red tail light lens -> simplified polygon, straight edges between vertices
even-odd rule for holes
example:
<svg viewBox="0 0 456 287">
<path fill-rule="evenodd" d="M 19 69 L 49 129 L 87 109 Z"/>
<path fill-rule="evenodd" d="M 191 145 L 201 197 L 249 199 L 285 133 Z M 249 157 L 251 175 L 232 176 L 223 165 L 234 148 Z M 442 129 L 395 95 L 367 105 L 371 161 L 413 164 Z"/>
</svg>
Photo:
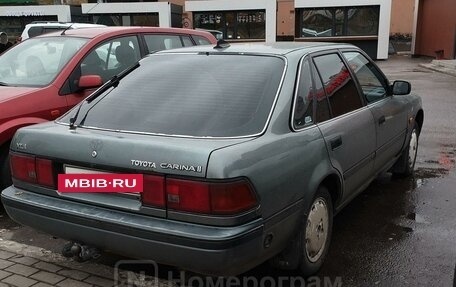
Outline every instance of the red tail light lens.
<svg viewBox="0 0 456 287">
<path fill-rule="evenodd" d="M 255 194 L 250 185 L 247 181 L 243 180 L 232 182 L 204 182 L 176 179 L 167 179 L 166 183 L 167 205 L 169 209 L 198 213 L 222 215 L 232 215 L 247 211 L 253 208 L 257 205 L 257 200 Z"/>
<path fill-rule="evenodd" d="M 55 187 L 55 179 L 54 174 L 53 165 L 51 160 L 45 159 L 36 158 L 36 165 L 37 183 L 41 185 L 51 187 Z"/>
<path fill-rule="evenodd" d="M 176 179 L 168 179 L 166 184 L 166 188 L 168 208 L 176 210 L 192 212 L 203 213 L 210 213 L 211 210 L 210 205 L 210 199 L 209 184 L 202 182 L 192 181 Z"/>
<path fill-rule="evenodd" d="M 45 159 L 37 158 L 34 156 L 26 155 L 22 155 L 11 153 L 10 158 L 12 177 L 18 180 L 30 183 L 37 184 L 53 188 L 55 188 L 55 179 L 52 161 Z"/>
<path fill-rule="evenodd" d="M 162 176 L 148 175 L 144 175 L 143 180 L 143 191 L 141 195 L 142 197 L 142 203 L 149 206 L 158 207 L 162 208 L 166 207 L 165 194 L 165 190 L 164 185 L 165 187 L 164 177 Z"/>
<path fill-rule="evenodd" d="M 12 177 L 19 180 L 32 183 L 36 183 L 35 157 L 31 156 L 26 156 L 14 154 L 10 154 L 10 158 L 11 168 Z"/>
<path fill-rule="evenodd" d="M 212 213 L 219 214 L 237 214 L 241 212 L 246 211 L 251 209 L 257 205 L 257 200 L 255 195 L 250 186 L 247 182 L 243 181 L 238 181 L 229 183 L 221 184 L 215 184 L 211 185 L 211 205 Z"/>
</svg>

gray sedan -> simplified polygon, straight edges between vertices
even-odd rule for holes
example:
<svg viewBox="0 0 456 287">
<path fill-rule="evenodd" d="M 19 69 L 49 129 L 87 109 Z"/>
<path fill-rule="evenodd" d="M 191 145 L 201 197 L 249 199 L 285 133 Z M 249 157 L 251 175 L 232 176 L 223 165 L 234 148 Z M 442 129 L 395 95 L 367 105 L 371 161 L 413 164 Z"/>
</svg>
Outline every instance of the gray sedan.
<svg viewBox="0 0 456 287">
<path fill-rule="evenodd" d="M 304 275 L 314 274 L 321 267 L 328 251 L 334 215 L 365 188 L 380 173 L 388 171 L 404 176 L 413 174 L 419 135 L 424 119 L 420 98 L 410 94 L 411 86 L 405 80 L 391 83 L 363 51 L 351 45 L 320 43 L 243 44 L 230 46 L 221 43 L 215 47 L 201 46 L 152 54 L 103 86 L 77 107 L 55 122 L 23 128 L 16 133 L 10 150 L 13 185 L 2 192 L 2 201 L 9 215 L 18 222 L 74 242 L 64 250 L 67 257 L 87 246 L 213 275 L 239 274 L 269 259 L 275 266 L 299 270 Z M 85 182 L 69 181 L 70 187 L 80 188 L 80 192 L 62 192 L 66 186 L 57 177 L 76 174 L 109 175 L 140 174 L 144 180 L 142 193 L 108 192 L 92 192 L 104 185 L 114 189 L 110 182 L 91 181 L 89 191 Z"/>
</svg>

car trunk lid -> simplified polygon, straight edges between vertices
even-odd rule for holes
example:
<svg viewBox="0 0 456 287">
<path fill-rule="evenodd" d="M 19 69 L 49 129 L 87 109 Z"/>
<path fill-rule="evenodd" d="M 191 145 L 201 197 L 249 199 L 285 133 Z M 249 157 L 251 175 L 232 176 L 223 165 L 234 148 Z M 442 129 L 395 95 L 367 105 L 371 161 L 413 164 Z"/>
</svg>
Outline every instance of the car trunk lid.
<svg viewBox="0 0 456 287">
<path fill-rule="evenodd" d="M 11 145 L 13 151 L 33 154 L 40 158 L 51 159 L 59 173 L 135 173 L 153 175 L 192 178 L 200 180 L 206 177 L 206 170 L 210 154 L 215 150 L 247 141 L 253 138 L 225 139 L 207 139 L 185 138 L 130 134 L 79 128 L 75 130 L 71 130 L 66 126 L 47 123 L 19 130 Z M 88 203 L 106 206 L 129 211 L 162 217 L 166 217 L 166 211 L 159 208 L 151 208 L 144 206 L 140 195 L 125 193 L 96 193 L 92 192 L 78 193 L 60 193 L 54 190 L 51 195 Z M 43 189 L 38 188 L 34 190 L 41 193 Z"/>
</svg>

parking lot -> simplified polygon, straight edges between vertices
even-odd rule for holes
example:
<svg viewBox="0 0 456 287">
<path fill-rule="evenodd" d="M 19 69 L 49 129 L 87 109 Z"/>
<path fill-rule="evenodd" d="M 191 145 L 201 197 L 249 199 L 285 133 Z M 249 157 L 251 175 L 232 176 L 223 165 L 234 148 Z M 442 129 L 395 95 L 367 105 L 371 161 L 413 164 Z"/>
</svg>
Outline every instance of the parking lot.
<svg viewBox="0 0 456 287">
<path fill-rule="evenodd" d="M 413 179 L 392 178 L 390 174 L 384 174 L 371 184 L 365 192 L 360 195 L 335 217 L 334 231 L 328 259 L 317 276 L 335 282 L 340 282 L 344 286 L 451 286 L 456 262 L 456 210 L 454 206 L 456 202 L 456 174 L 455 169 L 456 137 L 454 108 L 456 104 L 456 78 L 448 75 L 428 70 L 418 65 L 430 60 L 421 58 L 413 59 L 407 56 L 393 56 L 387 61 L 377 62 L 391 80 L 403 79 L 411 82 L 413 91 L 422 97 L 425 114 L 424 125 L 421 134 L 415 175 Z M 60 252 L 64 241 L 19 225 L 11 221 L 2 209 L 0 225 L 0 250 L 7 252 L 4 260 L 15 259 L 16 254 L 25 255 L 36 258 L 32 264 L 37 271 L 42 270 L 36 266 L 42 260 L 56 264 L 62 270 L 92 270 L 88 274 L 61 286 L 88 286 L 81 283 L 103 286 L 109 285 L 110 271 L 114 279 L 114 266 L 120 258 L 110 254 L 101 256 L 96 265 L 86 265 L 67 260 L 55 254 Z M 243 275 L 260 279 L 267 277 L 275 278 L 290 276 L 288 273 L 273 271 L 266 263 Z M 46 282 L 53 285 L 61 283 L 71 277 L 64 272 L 53 283 L 37 278 L 35 273 L 20 275 L 31 279 L 33 283 Z M 160 276 L 166 280 L 171 269 L 166 267 L 160 267 Z M 16 263 L 12 260 L 6 269 Z M 1 282 L 7 282 L 8 275 Z M 5 272 L 19 274 L 10 270 Z"/>
</svg>

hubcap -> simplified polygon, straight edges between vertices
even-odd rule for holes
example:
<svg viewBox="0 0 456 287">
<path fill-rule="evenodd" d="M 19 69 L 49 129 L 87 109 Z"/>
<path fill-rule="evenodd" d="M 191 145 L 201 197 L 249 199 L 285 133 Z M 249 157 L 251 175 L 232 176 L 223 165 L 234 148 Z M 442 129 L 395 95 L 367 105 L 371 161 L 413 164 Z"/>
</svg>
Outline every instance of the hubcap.
<svg viewBox="0 0 456 287">
<path fill-rule="evenodd" d="M 411 169 L 413 168 L 416 157 L 417 152 L 418 140 L 416 130 L 415 128 L 412 132 L 410 141 L 409 148 L 408 160 L 409 168 Z"/>
<path fill-rule="evenodd" d="M 309 261 L 313 263 L 319 260 L 323 253 L 325 249 L 328 234 L 329 222 L 329 216 L 328 209 L 326 201 L 322 198 L 317 198 L 314 202 L 311 208 L 307 219 L 307 223 L 305 235 L 305 248 L 307 257 Z"/>
</svg>

